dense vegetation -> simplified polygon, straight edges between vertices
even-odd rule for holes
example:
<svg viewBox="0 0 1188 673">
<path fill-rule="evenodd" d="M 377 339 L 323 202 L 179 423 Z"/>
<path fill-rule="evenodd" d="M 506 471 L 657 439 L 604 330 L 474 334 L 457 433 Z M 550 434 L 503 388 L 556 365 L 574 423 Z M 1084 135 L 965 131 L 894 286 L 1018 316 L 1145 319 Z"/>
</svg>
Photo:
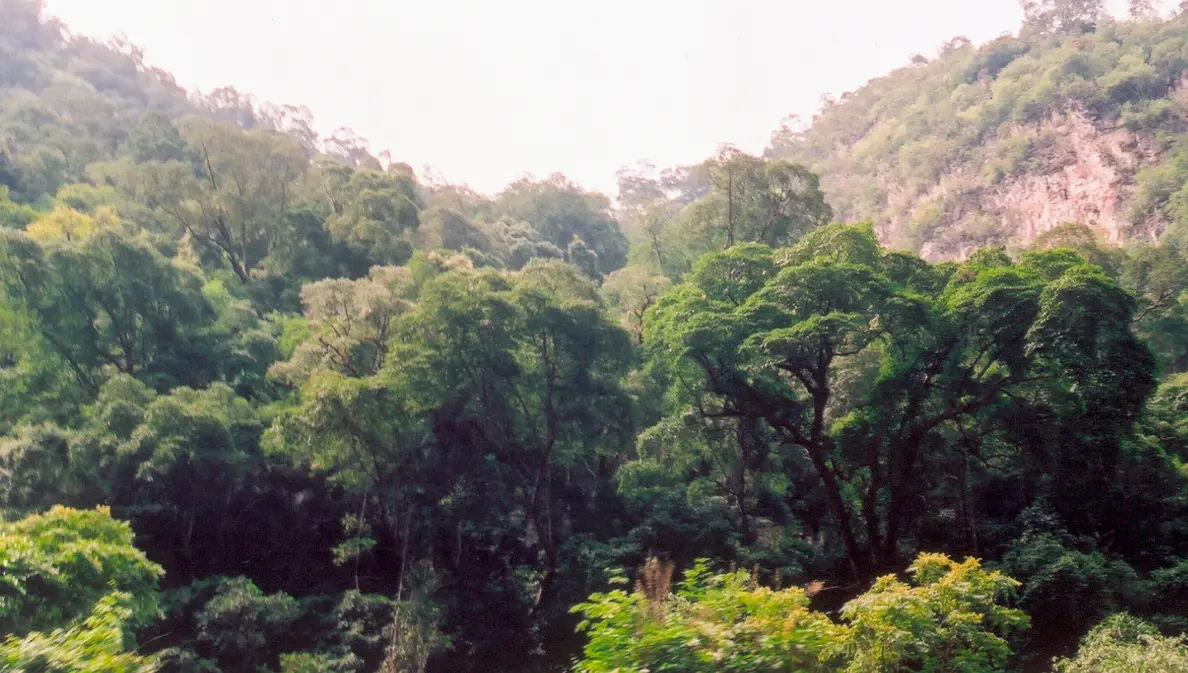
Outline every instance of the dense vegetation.
<svg viewBox="0 0 1188 673">
<path fill-rule="evenodd" d="M 1120 21 L 1105 14 L 1098 0 L 1048 0 L 1027 2 L 1028 20 L 1021 31 L 978 46 L 961 36 L 944 44 L 935 58 L 916 56 L 910 64 L 837 99 L 828 98 L 808 129 L 794 119 L 774 134 L 767 155 L 805 163 L 822 174 L 830 201 L 846 221 L 878 220 L 893 245 L 945 257 L 982 246 L 1029 244 L 1028 222 L 1003 222 L 1006 206 L 998 197 L 1014 188 L 1043 190 L 1028 178 L 1059 174 L 1084 154 L 1087 138 L 1074 135 L 1076 122 L 1084 122 L 1089 137 L 1114 137 L 1103 161 L 1099 198 L 1117 191 L 1117 235 L 1120 239 L 1145 238 L 1167 231 L 1183 244 L 1188 238 L 1188 211 L 1183 190 L 1188 146 L 1188 100 L 1183 73 L 1188 65 L 1188 13 L 1166 21 L 1157 18 L 1149 0 L 1132 1 L 1132 19 Z M 1086 203 L 1083 209 L 1096 213 L 1103 203 Z"/>
<path fill-rule="evenodd" d="M 985 247 L 961 262 L 932 263 L 879 243 L 873 224 L 837 224 L 817 176 L 799 163 L 725 149 L 696 167 L 624 170 L 617 204 L 559 177 L 520 180 L 493 197 L 417 177 L 408 166 L 375 157 L 351 131 L 319 138 L 306 109 L 258 104 L 231 89 L 189 95 L 127 45 L 70 36 L 32 0 L 0 0 L 0 668 L 66 672 L 661 671 L 1132 671 L 1136 661 L 1178 671 L 1188 648 L 1188 256 L 1173 228 L 1159 243 L 1110 248 L 1075 222 L 1047 232 L 1025 251 Z M 963 46 L 912 73 L 934 73 L 1016 44 L 1017 64 L 1066 62 L 1071 38 L 1152 46 L 1188 30 L 1179 22 L 1101 23 L 1092 33 L 1067 1 L 1034 5 L 1025 34 L 982 48 Z M 1172 162 L 1162 176 L 1159 208 L 1174 209 L 1182 183 Z M 1085 100 L 1112 97 L 1101 79 L 1082 79 Z M 832 193 L 842 216 L 862 212 L 844 192 Z M 921 123 L 939 123 L 947 108 L 923 104 Z M 932 154 L 905 144 L 903 170 Z M 894 106 L 897 84 L 869 103 Z M 1047 89 L 1028 79 L 1027 97 Z"/>
</svg>

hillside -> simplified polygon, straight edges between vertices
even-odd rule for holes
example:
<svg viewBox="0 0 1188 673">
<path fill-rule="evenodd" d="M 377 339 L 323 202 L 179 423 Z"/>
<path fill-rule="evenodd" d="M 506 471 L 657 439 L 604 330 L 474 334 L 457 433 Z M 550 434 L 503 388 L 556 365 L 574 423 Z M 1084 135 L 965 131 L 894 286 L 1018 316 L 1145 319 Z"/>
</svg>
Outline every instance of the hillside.
<svg viewBox="0 0 1188 673">
<path fill-rule="evenodd" d="M 806 163 L 820 173 L 827 197 L 842 221 L 875 220 L 883 240 L 897 247 L 918 251 L 927 259 L 963 258 L 982 245 L 1005 245 L 1017 250 L 1060 223 L 1075 222 L 1090 226 L 1102 239 L 1116 245 L 1133 240 L 1155 241 L 1159 236 L 1188 237 L 1188 192 L 1182 191 L 1188 172 L 1188 18 L 1121 20 L 1091 13 L 1062 26 L 1029 24 L 1017 35 L 1007 35 L 979 47 L 960 37 L 945 44 L 935 58 L 916 57 L 912 63 L 824 105 L 806 130 L 789 124 L 775 133 L 767 155 Z"/>
</svg>

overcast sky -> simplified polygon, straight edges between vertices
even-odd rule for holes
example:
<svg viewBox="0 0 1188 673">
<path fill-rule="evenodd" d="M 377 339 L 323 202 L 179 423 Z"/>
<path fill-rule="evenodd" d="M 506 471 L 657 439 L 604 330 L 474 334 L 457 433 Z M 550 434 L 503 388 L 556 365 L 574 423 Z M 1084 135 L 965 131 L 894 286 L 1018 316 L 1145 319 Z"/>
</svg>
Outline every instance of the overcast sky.
<svg viewBox="0 0 1188 673">
<path fill-rule="evenodd" d="M 660 166 L 692 163 L 711 154 L 721 141 L 758 153 L 783 117 L 793 113 L 810 118 L 822 93 L 840 94 L 907 62 L 912 53 L 935 54 L 938 44 L 959 34 L 979 42 L 1018 28 L 1022 15 L 1014 0 L 276 0 L 46 0 L 50 13 L 62 18 L 75 33 L 104 37 L 121 34 L 144 48 L 147 62 L 173 72 L 181 85 L 206 91 L 228 84 L 266 101 L 309 105 L 324 133 L 346 125 L 415 168 L 431 164 L 448 179 L 490 193 L 526 172 L 542 177 L 558 171 L 589 187 L 614 193 L 616 169 L 644 158 Z"/>
</svg>

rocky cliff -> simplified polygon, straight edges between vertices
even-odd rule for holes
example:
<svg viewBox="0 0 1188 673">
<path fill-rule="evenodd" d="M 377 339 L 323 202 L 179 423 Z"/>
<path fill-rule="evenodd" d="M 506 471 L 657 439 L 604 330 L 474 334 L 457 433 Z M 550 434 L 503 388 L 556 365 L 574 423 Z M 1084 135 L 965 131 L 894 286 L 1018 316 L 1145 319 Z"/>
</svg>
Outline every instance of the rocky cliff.
<svg viewBox="0 0 1188 673">
<path fill-rule="evenodd" d="M 957 39 L 935 59 L 897 70 L 825 106 L 806 130 L 787 126 L 776 133 L 767 154 L 807 163 L 822 175 L 822 185 L 839 216 L 848 220 L 873 220 L 886 243 L 916 251 L 928 259 L 961 259 L 982 245 L 1023 248 L 1044 232 L 1069 221 L 1088 225 L 1107 243 L 1120 246 L 1133 241 L 1156 241 L 1169 230 L 1188 227 L 1188 157 L 1188 83 L 1188 20 L 1140 22 L 1103 21 L 1092 34 L 1004 37 L 979 48 Z"/>
<path fill-rule="evenodd" d="M 1135 176 L 1140 169 L 1158 164 L 1159 154 L 1155 138 L 1116 125 L 1100 124 L 1079 109 L 1051 115 L 1045 122 L 1017 128 L 1008 138 L 1044 145 L 1042 154 L 1030 169 L 985 188 L 975 188 L 960 193 L 965 206 L 946 221 L 935 237 L 921 242 L 919 252 L 928 259 L 963 258 L 984 241 L 964 236 L 982 222 L 993 222 L 997 240 L 1010 248 L 1027 246 L 1042 233 L 1068 221 L 1088 225 L 1107 243 L 1120 246 L 1137 237 L 1155 242 L 1168 225 L 1161 215 L 1136 218 L 1132 208 L 1137 187 Z M 945 178 L 941 180 L 932 198 L 926 195 L 906 205 L 912 214 L 968 184 L 969 180 Z M 881 227 L 887 240 L 901 240 L 912 219 L 902 217 L 889 220 Z"/>
</svg>

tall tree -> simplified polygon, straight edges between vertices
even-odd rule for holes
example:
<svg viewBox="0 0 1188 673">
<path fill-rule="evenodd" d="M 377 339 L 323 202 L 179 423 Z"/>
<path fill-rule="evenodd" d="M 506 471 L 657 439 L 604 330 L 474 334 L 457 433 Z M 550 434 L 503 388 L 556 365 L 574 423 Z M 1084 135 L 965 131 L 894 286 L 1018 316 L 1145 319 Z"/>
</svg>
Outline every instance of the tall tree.
<svg viewBox="0 0 1188 673">
<path fill-rule="evenodd" d="M 588 192 L 558 173 L 545 180 L 535 182 L 526 178 L 511 184 L 500 194 L 496 203 L 496 210 L 502 214 L 529 223 L 541 238 L 564 252 L 577 237 L 596 255 L 598 272 L 604 274 L 620 269 L 627 261 L 627 241 L 611 212 L 609 199 L 600 194 Z"/>
<path fill-rule="evenodd" d="M 412 252 L 410 237 L 417 229 L 423 205 L 417 189 L 416 178 L 407 166 L 394 163 L 386 172 L 328 162 L 320 162 L 318 171 L 324 195 L 330 211 L 325 226 L 336 242 L 343 244 L 374 265 L 401 264 L 408 260 Z"/>
<path fill-rule="evenodd" d="M 167 225 L 187 235 L 194 243 L 222 257 L 242 283 L 248 283 L 253 272 L 280 240 L 289 234 L 287 216 L 299 206 L 297 182 L 307 169 L 307 159 L 298 141 L 267 128 L 248 131 L 204 119 L 190 118 L 181 123 L 180 135 L 186 144 L 185 160 L 150 161 L 137 164 L 126 162 L 96 167 L 93 172 L 151 210 Z M 157 145 L 135 151 L 162 153 L 167 157 L 176 156 L 171 144 Z"/>
<path fill-rule="evenodd" d="M 1136 21 L 1145 21 L 1159 18 L 1159 13 L 1155 5 L 1154 0 L 1129 0 L 1128 9 L 1129 18 Z"/>
<path fill-rule="evenodd" d="M 927 484 L 918 467 L 932 452 L 952 450 L 943 437 L 961 432 L 962 424 L 1038 385 L 1072 377 L 1082 389 L 1093 389 L 1113 411 L 1097 418 L 1104 437 L 1132 420 L 1153 382 L 1153 360 L 1130 331 L 1130 306 L 1123 291 L 1089 266 L 1074 266 L 1049 283 L 1014 268 L 1002 254 L 977 255 L 946 282 L 941 270 L 906 267 L 881 252 L 870 228 L 832 226 L 812 232 L 799 246 L 774 252 L 761 245 L 742 246 L 702 259 L 688 280 L 657 303 L 645 328 L 645 339 L 681 392 L 708 418 L 758 419 L 779 437 L 777 442 L 803 451 L 830 507 L 847 555 L 861 577 L 895 565 Z M 1074 316 L 1105 310 L 1092 328 Z"/>
<path fill-rule="evenodd" d="M 411 299 L 411 307 L 391 323 L 381 367 L 351 374 L 330 354 L 301 388 L 301 406 L 277 420 L 270 431 L 270 445 L 331 471 L 362 498 L 363 514 L 375 524 L 375 553 L 399 570 L 394 591 L 408 592 L 407 574 L 418 559 L 429 559 L 451 577 L 461 597 L 491 590 L 487 582 L 496 582 L 509 628 L 539 620 L 555 602 L 561 568 L 567 563 L 565 540 L 582 515 L 574 491 L 589 496 L 610 474 L 609 461 L 629 444 L 630 400 L 620 386 L 632 352 L 628 335 L 607 319 L 592 282 L 567 264 L 537 262 L 516 273 L 477 272 L 471 269 L 431 272 Z M 311 341 L 317 345 L 331 325 L 318 320 Z M 514 572 L 521 579 L 510 583 L 494 579 Z M 478 606 L 466 603 L 454 608 L 465 615 Z M 358 334 L 380 335 L 371 326 Z M 493 558 L 488 550 L 505 549 Z"/>
<path fill-rule="evenodd" d="M 668 275 L 677 277 L 688 271 L 696 260 L 706 253 L 720 251 L 736 244 L 759 243 L 774 246 L 790 245 L 815 228 L 828 223 L 832 218 L 832 210 L 826 202 L 817 177 L 803 166 L 784 161 L 767 161 L 744 153 L 730 146 L 722 146 L 716 155 L 696 168 L 698 177 L 708 186 L 706 195 L 683 208 L 675 217 L 661 220 L 662 236 L 649 231 L 650 255 Z"/>
<path fill-rule="evenodd" d="M 43 248 L 21 234 L 10 234 L 2 241 L 6 255 L 0 258 L 0 279 L 8 294 L 36 317 L 41 335 L 72 369 L 80 384 L 94 393 L 105 378 L 113 373 L 132 374 L 156 386 L 167 387 L 183 382 L 204 383 L 214 378 L 213 335 L 205 331 L 216 317 L 201 293 L 201 280 L 190 271 L 175 267 L 144 241 L 105 231 L 77 244 L 58 244 Z"/>
<path fill-rule="evenodd" d="M 1020 0 L 1025 16 L 1025 26 L 1040 33 L 1064 33 L 1085 32 L 1093 29 L 1105 11 L 1104 0 Z"/>
</svg>

